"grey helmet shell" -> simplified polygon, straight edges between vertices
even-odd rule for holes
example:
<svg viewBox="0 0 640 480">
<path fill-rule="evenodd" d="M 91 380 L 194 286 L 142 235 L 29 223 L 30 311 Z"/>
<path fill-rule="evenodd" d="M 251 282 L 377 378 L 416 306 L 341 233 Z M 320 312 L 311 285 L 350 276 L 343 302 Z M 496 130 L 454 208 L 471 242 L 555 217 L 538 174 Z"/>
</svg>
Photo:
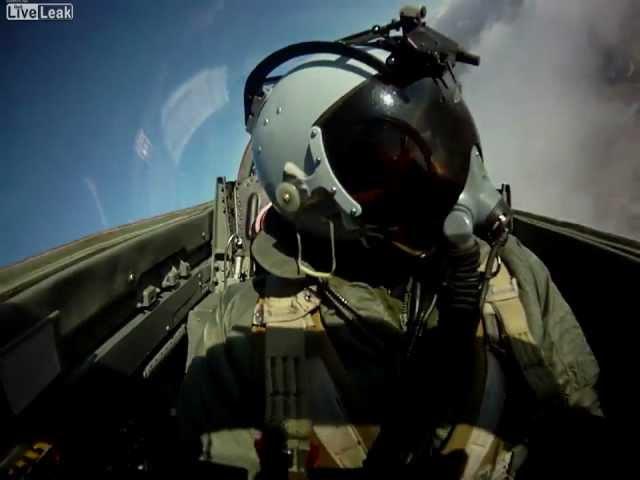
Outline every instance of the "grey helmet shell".
<svg viewBox="0 0 640 480">
<path fill-rule="evenodd" d="M 251 130 L 253 155 L 257 175 L 274 207 L 285 217 L 317 233 L 327 233 L 324 225 L 318 230 L 318 219 L 307 221 L 310 212 L 301 210 L 302 199 L 297 191 L 291 188 L 290 183 L 285 181 L 287 177 L 296 177 L 303 194 L 313 195 L 313 187 L 322 188 L 333 195 L 344 200 L 344 209 L 340 211 L 343 223 L 337 233 L 356 228 L 356 224 L 351 220 L 353 208 L 360 214 L 360 207 L 333 176 L 330 164 L 326 162 L 318 172 L 318 155 L 314 155 L 309 141 L 317 139 L 316 146 L 322 142 L 312 131 L 315 121 L 331 106 L 346 94 L 372 77 L 376 72 L 371 68 L 356 61 L 332 56 L 317 57 L 290 72 L 276 83 L 268 94 L 268 98 L 258 115 Z M 315 174 L 314 182 L 309 186 L 309 178 Z"/>
<path fill-rule="evenodd" d="M 457 83 L 450 79 L 442 85 L 427 77 L 402 81 L 385 79 L 370 67 L 357 61 L 337 57 L 314 59 L 291 71 L 273 86 L 255 119 L 250 130 L 256 171 L 272 203 L 279 212 L 302 229 L 325 235 L 329 232 L 326 219 L 333 219 L 337 237 L 357 236 L 376 223 L 384 223 L 383 228 L 396 228 L 393 222 L 411 224 L 416 239 L 441 234 L 443 224 L 465 187 L 473 152 L 480 151 L 479 139 L 473 119 L 462 99 Z M 390 131 L 413 142 L 414 150 L 420 150 L 419 158 L 411 160 L 412 168 L 395 175 L 391 171 L 401 164 L 396 151 L 383 160 L 375 159 L 376 152 L 366 144 L 373 138 L 385 138 Z M 386 193 L 374 206 L 362 204 L 358 196 L 358 183 L 384 182 L 385 177 L 393 178 L 393 183 L 377 189 Z"/>
</svg>

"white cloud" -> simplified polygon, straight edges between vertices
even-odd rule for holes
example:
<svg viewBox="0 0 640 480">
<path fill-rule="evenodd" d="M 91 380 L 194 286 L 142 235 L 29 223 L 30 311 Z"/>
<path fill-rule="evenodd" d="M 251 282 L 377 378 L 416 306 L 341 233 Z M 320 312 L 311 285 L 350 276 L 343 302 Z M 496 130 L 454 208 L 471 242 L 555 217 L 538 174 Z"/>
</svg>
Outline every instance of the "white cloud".
<svg viewBox="0 0 640 480">
<path fill-rule="evenodd" d="M 509 182 L 513 186 L 515 207 L 640 238 L 640 195 L 640 182 L 635 172 L 640 172 L 640 121 L 630 107 L 640 101 L 640 80 L 634 88 L 623 82 L 613 85 L 605 79 L 613 67 L 608 66 L 605 53 L 610 46 L 619 54 L 626 69 L 628 46 L 634 42 L 640 43 L 640 9 L 633 10 L 631 1 L 585 0 L 478 0 L 474 2 L 452 0 L 436 25 L 482 57 L 481 67 L 467 70 L 462 78 L 465 96 L 478 124 L 489 168 L 496 183 Z"/>
<path fill-rule="evenodd" d="M 227 83 L 227 65 L 214 68 L 202 70 L 179 86 L 169 97 L 162 108 L 161 119 L 165 144 L 174 161 L 178 165 L 185 147 L 198 128 L 212 115 L 229 102 L 229 95 Z"/>
</svg>

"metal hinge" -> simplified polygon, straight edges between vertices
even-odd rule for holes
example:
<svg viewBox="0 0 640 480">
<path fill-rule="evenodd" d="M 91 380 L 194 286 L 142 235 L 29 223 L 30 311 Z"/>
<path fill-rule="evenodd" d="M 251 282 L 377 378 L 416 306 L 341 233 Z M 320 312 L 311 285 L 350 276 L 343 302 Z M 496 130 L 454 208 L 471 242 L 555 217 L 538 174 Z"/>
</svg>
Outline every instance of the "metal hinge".
<svg viewBox="0 0 640 480">
<path fill-rule="evenodd" d="M 179 274 L 181 278 L 186 278 L 190 276 L 191 272 L 191 267 L 189 263 L 185 261 L 181 260 L 179 266 Z"/>
<path fill-rule="evenodd" d="M 176 286 L 179 282 L 179 278 L 180 274 L 179 270 L 174 266 L 172 266 L 170 271 L 166 275 L 162 282 L 162 288 L 172 288 Z"/>
<path fill-rule="evenodd" d="M 142 296 L 142 300 L 137 304 L 138 308 L 148 308 L 155 303 L 158 299 L 159 293 L 160 293 L 160 289 L 152 285 L 150 285 L 143 290 Z"/>
</svg>

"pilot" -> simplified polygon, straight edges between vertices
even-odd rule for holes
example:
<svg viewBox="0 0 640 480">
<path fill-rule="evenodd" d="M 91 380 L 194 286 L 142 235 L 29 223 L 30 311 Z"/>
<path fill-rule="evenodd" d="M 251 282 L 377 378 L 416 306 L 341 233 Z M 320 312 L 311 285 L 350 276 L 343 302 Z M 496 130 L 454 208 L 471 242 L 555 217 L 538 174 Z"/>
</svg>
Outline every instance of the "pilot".
<svg viewBox="0 0 640 480">
<path fill-rule="evenodd" d="M 367 478 L 409 478 L 422 472 L 440 472 L 430 478 L 512 478 L 522 465 L 521 474 L 555 476 L 567 464 L 569 445 L 581 450 L 579 439 L 565 444 L 563 438 L 602 414 L 596 389 L 599 367 L 579 325 L 542 262 L 510 232 L 510 210 L 487 176 L 479 135 L 455 77 L 447 71 L 441 77 L 377 71 L 376 55 L 355 57 L 341 56 L 311 57 L 250 99 L 246 125 L 251 134 L 256 173 L 272 205 L 258 223 L 251 249 L 257 275 L 223 290 L 212 317 L 199 327 L 190 324 L 191 361 L 182 388 L 179 415 L 184 433 L 198 459 L 256 478 L 330 478 L 335 469 L 351 469 Z"/>
</svg>

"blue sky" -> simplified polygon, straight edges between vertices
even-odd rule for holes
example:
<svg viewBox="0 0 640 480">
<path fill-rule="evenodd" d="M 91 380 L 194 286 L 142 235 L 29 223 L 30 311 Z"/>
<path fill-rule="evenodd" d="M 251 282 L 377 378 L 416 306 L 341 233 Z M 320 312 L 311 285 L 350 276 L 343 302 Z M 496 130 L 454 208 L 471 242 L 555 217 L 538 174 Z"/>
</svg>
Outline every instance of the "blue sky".
<svg viewBox="0 0 640 480">
<path fill-rule="evenodd" d="M 0 219 L 4 227 L 0 237 L 0 267 L 100 230 L 210 200 L 216 176 L 233 177 L 247 140 L 242 119 L 242 90 L 247 73 L 263 56 L 287 44 L 310 39 L 333 39 L 396 17 L 401 1 L 378 0 L 305 2 L 296 0 L 233 2 L 226 0 L 181 1 L 99 1 L 75 0 L 72 22 L 1 22 L 0 39 L 3 49 L 3 68 L 0 74 L 0 95 L 3 111 L 0 127 L 1 162 L 0 189 Z"/>
</svg>

